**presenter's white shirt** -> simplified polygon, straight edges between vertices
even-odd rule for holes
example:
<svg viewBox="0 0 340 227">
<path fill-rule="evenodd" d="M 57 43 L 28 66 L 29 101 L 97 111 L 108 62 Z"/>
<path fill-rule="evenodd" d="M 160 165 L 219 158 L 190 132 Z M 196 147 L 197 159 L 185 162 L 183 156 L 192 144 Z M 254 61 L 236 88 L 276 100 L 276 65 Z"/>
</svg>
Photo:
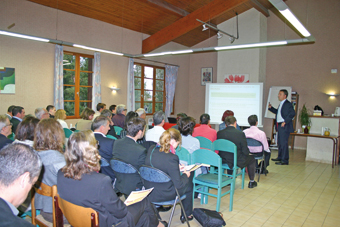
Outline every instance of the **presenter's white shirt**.
<svg viewBox="0 0 340 227">
<path fill-rule="evenodd" d="M 284 122 L 284 120 L 281 114 L 281 110 L 283 105 L 286 100 L 286 99 L 282 101 L 281 100 L 277 113 L 277 122 L 280 123 Z"/>
<path fill-rule="evenodd" d="M 148 130 L 145 135 L 145 140 L 148 141 L 154 141 L 155 143 L 159 143 L 159 141 L 160 137 L 165 130 L 164 129 L 162 126 L 154 126 L 153 128 Z"/>
</svg>

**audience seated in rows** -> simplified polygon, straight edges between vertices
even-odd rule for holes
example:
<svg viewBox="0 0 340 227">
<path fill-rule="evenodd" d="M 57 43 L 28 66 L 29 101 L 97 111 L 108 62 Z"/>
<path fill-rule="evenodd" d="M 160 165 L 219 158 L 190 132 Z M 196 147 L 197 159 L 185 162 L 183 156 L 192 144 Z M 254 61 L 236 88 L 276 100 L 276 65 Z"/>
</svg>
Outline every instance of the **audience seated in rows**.
<svg viewBox="0 0 340 227">
<path fill-rule="evenodd" d="M 154 127 L 153 128 L 148 130 L 145 135 L 145 140 L 148 141 L 152 141 L 158 144 L 160 137 L 165 130 L 164 130 L 163 126 L 165 122 L 165 113 L 162 111 L 158 111 L 154 113 L 153 118 Z"/>
<path fill-rule="evenodd" d="M 202 114 L 200 117 L 200 126 L 195 128 L 194 129 L 192 136 L 196 137 L 199 136 L 204 137 L 208 139 L 213 142 L 217 139 L 217 134 L 216 130 L 215 130 L 210 127 L 209 128 L 210 120 L 210 115 L 208 114 Z"/>
<path fill-rule="evenodd" d="M 100 117 L 101 116 L 104 116 L 108 118 L 109 122 L 109 126 L 110 128 L 107 134 L 108 135 L 115 136 L 113 137 L 119 138 L 116 134 L 114 127 L 114 125 L 111 118 L 112 118 L 112 112 L 110 110 L 106 109 L 104 109 L 101 113 Z"/>
<path fill-rule="evenodd" d="M 80 116 L 83 119 L 81 119 L 75 124 L 76 130 L 81 130 L 79 131 L 86 130 L 91 130 L 92 120 L 95 113 L 93 110 L 87 107 L 82 111 L 82 112 Z"/>
<path fill-rule="evenodd" d="M 15 106 L 16 105 L 13 105 L 9 106 L 6 114 L 5 114 L 9 119 L 10 120 L 11 120 L 13 115 L 12 116 L 12 111 Z"/>
<path fill-rule="evenodd" d="M 14 143 L 19 143 L 27 145 L 33 147 L 34 139 L 34 132 L 40 120 L 39 119 L 32 116 L 26 116 L 23 120 L 18 126 L 17 131 L 17 135 L 16 133 Z"/>
<path fill-rule="evenodd" d="M 66 111 L 62 109 L 58 109 L 60 110 L 57 110 L 54 116 L 54 120 L 55 119 L 61 124 L 62 128 L 69 128 L 68 125 L 65 120 L 66 120 L 67 114 L 66 116 Z"/>
<path fill-rule="evenodd" d="M 229 116 L 234 116 L 234 112 L 230 110 L 227 110 L 223 113 L 222 118 L 222 122 L 219 126 L 219 131 L 220 131 L 226 128 L 225 122 L 225 118 Z M 242 131 L 238 124 L 237 123 L 236 128 L 237 130 Z"/>
<path fill-rule="evenodd" d="M 50 118 L 49 115 L 49 114 L 46 109 L 40 107 L 35 109 L 35 114 L 36 118 L 38 118 L 40 120 Z"/>
<path fill-rule="evenodd" d="M 97 110 L 94 115 L 92 120 L 93 122 L 95 118 L 101 115 L 101 113 L 105 108 L 106 110 L 106 104 L 102 103 L 98 103 L 96 107 Z"/>
<path fill-rule="evenodd" d="M 182 137 L 182 144 L 181 146 L 188 150 L 189 153 L 193 153 L 195 150 L 200 149 L 200 143 L 198 139 L 193 137 L 192 134 L 194 129 L 195 123 L 196 125 L 194 118 L 190 117 L 184 117 L 179 120 L 179 122 L 178 127 Z"/>
<path fill-rule="evenodd" d="M 112 118 L 112 120 L 115 126 L 119 126 L 119 127 L 123 128 L 124 126 L 125 117 L 127 109 L 126 109 L 124 104 L 119 104 L 116 108 L 116 116 L 115 114 Z"/>
<path fill-rule="evenodd" d="M 49 116 L 50 118 L 54 118 L 56 111 L 56 110 L 55 106 L 52 105 L 48 105 L 46 108 L 47 112 L 48 110 Z"/>
<path fill-rule="evenodd" d="M 189 221 L 193 219 L 192 213 L 193 211 L 193 189 L 192 178 L 194 174 L 189 172 L 185 171 L 181 175 L 179 167 L 179 157 L 175 154 L 177 146 L 181 144 L 181 135 L 178 130 L 171 128 L 162 133 L 160 139 L 159 144 L 150 147 L 147 153 L 145 161 L 146 165 L 154 167 L 161 170 L 170 176 L 174 184 L 170 183 L 172 182 L 159 184 L 155 183 L 154 185 L 144 185 L 148 188 L 154 187 L 153 191 L 149 194 L 149 200 L 152 202 L 158 202 L 172 200 L 176 198 L 176 193 L 173 184 L 177 189 L 181 196 L 185 194 L 186 198 L 182 201 L 184 209 Z M 182 212 L 181 219 L 182 223 L 184 223 L 185 219 Z"/>
<path fill-rule="evenodd" d="M 23 107 L 19 106 L 15 106 L 12 111 L 12 115 L 13 115 L 12 119 L 10 121 L 12 124 L 12 132 L 16 133 L 16 130 L 19 124 L 25 116 L 25 109 Z"/>
<path fill-rule="evenodd" d="M 59 169 L 65 166 L 65 159 L 63 154 L 64 138 L 64 133 L 63 129 L 58 121 L 52 118 L 48 119 L 44 119 L 39 122 L 35 130 L 34 139 L 34 148 L 38 153 L 41 158 L 43 165 L 43 169 L 39 179 L 41 182 L 49 186 L 57 185 L 57 173 Z M 52 210 L 52 198 L 38 194 L 37 193 L 35 200 L 35 205 L 36 209 L 41 209 L 41 213 L 45 220 L 53 223 Z"/>
<path fill-rule="evenodd" d="M 16 143 L 18 144 L 11 144 L 1 150 L 0 155 L 0 226 L 3 227 L 15 226 L 26 227 L 31 227 L 35 226 L 18 216 L 19 211 L 16 208 L 22 204 L 26 198 L 31 188 L 37 180 L 41 169 L 42 163 L 39 156 L 37 154 L 32 148 L 26 145 Z"/>
<path fill-rule="evenodd" d="M 76 205 L 93 208 L 99 213 L 99 220 L 100 226 L 138 226 L 142 227 L 157 226 L 164 226 L 158 220 L 153 208 L 147 198 L 137 203 L 127 207 L 117 196 L 112 187 L 111 179 L 107 176 L 98 172 L 100 168 L 100 156 L 97 149 L 93 133 L 85 135 L 84 132 L 77 132 L 72 134 L 69 139 L 67 148 L 65 154 L 67 165 L 58 172 L 58 192 L 61 198 Z"/>
<path fill-rule="evenodd" d="M 224 139 L 228 140 L 232 142 L 236 145 L 237 149 L 237 167 L 242 168 L 247 167 L 250 181 L 248 185 L 249 189 L 257 186 L 257 182 L 253 180 L 255 176 L 256 163 L 253 155 L 250 155 L 245 135 L 243 132 L 236 129 L 237 122 L 235 116 L 228 116 L 225 120 L 225 124 L 227 127 L 217 133 L 217 139 Z M 234 156 L 232 153 L 220 151 L 219 154 L 222 159 L 222 163 L 227 163 L 230 169 L 235 165 L 234 160 Z"/>
<path fill-rule="evenodd" d="M 101 157 L 101 167 L 100 172 L 104 174 L 109 176 L 111 178 L 112 182 L 114 182 L 116 178 L 114 173 L 110 165 L 110 161 L 113 155 L 112 153 L 113 151 L 113 147 L 115 140 L 113 139 L 107 138 L 106 136 L 110 128 L 110 119 L 104 116 L 98 116 L 93 122 L 92 126 L 94 130 L 94 134 L 95 138 L 98 142 L 98 147 L 99 153 Z"/>
<path fill-rule="evenodd" d="M 12 134 L 12 126 L 7 116 L 5 115 L 0 115 L 0 149 L 1 149 L 7 145 L 12 143 L 13 142 L 12 140 L 7 138 L 8 136 Z"/>
</svg>

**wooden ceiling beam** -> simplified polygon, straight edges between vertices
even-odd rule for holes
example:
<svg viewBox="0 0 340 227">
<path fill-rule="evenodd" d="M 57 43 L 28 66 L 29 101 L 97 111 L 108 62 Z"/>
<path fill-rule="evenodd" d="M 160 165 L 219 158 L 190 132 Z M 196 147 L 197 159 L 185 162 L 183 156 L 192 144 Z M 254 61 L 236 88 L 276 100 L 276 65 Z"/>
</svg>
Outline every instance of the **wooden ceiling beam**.
<svg viewBox="0 0 340 227">
<path fill-rule="evenodd" d="M 249 0 L 249 3 L 257 10 L 265 16 L 268 17 L 270 16 L 269 13 L 268 9 L 266 8 L 260 3 L 256 0 Z"/>
<path fill-rule="evenodd" d="M 190 13 L 186 11 L 165 1 L 163 0 L 148 0 L 148 2 L 152 3 L 158 6 L 173 12 L 183 17 L 187 16 Z"/>
<path fill-rule="evenodd" d="M 170 25 L 157 32 L 146 39 L 142 43 L 142 54 L 147 53 L 175 39 L 181 36 L 202 25 L 200 22 L 196 21 L 196 18 L 206 22 L 212 19 L 217 17 L 222 14 L 226 11 L 231 10 L 241 4 L 248 2 L 250 0 L 213 0 L 213 1 L 182 18 Z"/>
</svg>

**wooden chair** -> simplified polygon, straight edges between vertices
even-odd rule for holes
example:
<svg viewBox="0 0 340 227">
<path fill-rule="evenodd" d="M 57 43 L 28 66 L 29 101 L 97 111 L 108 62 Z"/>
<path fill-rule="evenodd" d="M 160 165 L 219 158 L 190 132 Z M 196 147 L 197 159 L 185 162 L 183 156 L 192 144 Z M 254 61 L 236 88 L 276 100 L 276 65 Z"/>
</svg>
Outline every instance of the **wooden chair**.
<svg viewBox="0 0 340 227">
<path fill-rule="evenodd" d="M 33 186 L 31 190 L 31 206 L 32 220 L 32 224 L 36 226 L 37 225 L 39 225 L 41 227 L 49 227 L 46 224 L 37 218 L 35 206 L 35 194 L 37 193 L 44 196 L 48 196 L 54 198 L 57 194 L 57 187 L 58 186 L 54 185 L 52 187 L 45 184 L 39 181 L 37 181 Z M 52 203 L 53 210 L 52 215 L 53 213 L 53 227 L 56 227 L 55 213 L 55 209 Z"/>
<path fill-rule="evenodd" d="M 54 209 L 56 210 L 54 219 L 55 218 L 57 223 L 57 227 L 63 227 L 63 215 L 65 216 L 71 226 L 76 227 L 99 227 L 99 219 L 98 212 L 94 210 L 91 208 L 87 208 L 80 206 L 74 204 L 62 199 L 58 194 L 54 198 Z"/>
</svg>

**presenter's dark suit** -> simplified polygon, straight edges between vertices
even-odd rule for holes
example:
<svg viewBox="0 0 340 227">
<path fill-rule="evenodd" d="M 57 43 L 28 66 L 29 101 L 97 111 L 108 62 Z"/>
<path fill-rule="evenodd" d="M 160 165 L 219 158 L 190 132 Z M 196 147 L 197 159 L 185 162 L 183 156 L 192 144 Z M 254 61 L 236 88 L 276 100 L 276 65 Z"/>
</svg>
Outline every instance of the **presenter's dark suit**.
<svg viewBox="0 0 340 227">
<path fill-rule="evenodd" d="M 286 126 L 282 127 L 281 126 L 282 122 L 278 122 L 277 119 L 278 107 L 277 109 L 273 107 L 269 108 L 268 110 L 275 114 L 276 114 L 276 120 L 278 123 L 278 143 L 279 147 L 278 154 L 278 159 L 279 159 L 284 163 L 288 164 L 289 162 L 289 158 L 288 141 L 290 133 L 295 131 L 294 130 L 292 120 L 295 116 L 295 112 L 293 107 L 291 103 L 287 100 L 286 99 L 282 106 L 281 111 L 281 115 L 284 120 Z"/>
<path fill-rule="evenodd" d="M 5 135 L 1 134 L 0 135 L 0 150 L 7 145 L 13 142 L 12 140 L 8 139 Z"/>
<path fill-rule="evenodd" d="M 94 133 L 96 139 L 99 143 L 99 149 L 98 147 L 99 153 L 104 160 L 105 158 L 106 163 L 101 162 L 101 168 L 100 172 L 104 174 L 109 176 L 112 180 L 112 182 L 114 182 L 116 178 L 114 173 L 109 163 L 113 155 L 112 156 L 114 141 L 116 140 L 108 138 L 99 133 Z"/>
<path fill-rule="evenodd" d="M 177 155 L 170 153 L 159 152 L 160 146 L 151 146 L 148 151 L 147 156 L 145 160 L 145 165 L 152 166 L 163 171 L 164 172 L 169 175 L 173 182 L 174 183 L 164 183 L 152 185 L 153 184 L 149 183 L 151 185 L 145 185 L 146 188 L 154 187 L 154 190 L 150 194 L 148 199 L 152 202 L 157 202 L 171 200 L 175 199 L 176 194 L 173 184 L 177 189 L 181 197 L 184 193 L 187 197 L 182 202 L 187 216 L 191 215 L 193 210 L 193 188 L 192 179 L 194 175 L 194 171 L 191 174 L 189 179 L 186 174 L 180 174 L 179 165 L 179 159 Z"/>
<path fill-rule="evenodd" d="M 15 135 L 16 134 L 16 130 L 18 126 L 21 121 L 20 121 L 17 119 L 13 117 L 12 118 L 10 121 L 12 124 L 12 131 Z"/>
<path fill-rule="evenodd" d="M 117 158 L 125 162 L 130 164 L 139 170 L 140 166 L 144 165 L 147 152 L 145 148 L 137 143 L 129 137 L 124 137 L 123 139 L 115 140 L 113 148 L 113 158 Z M 129 195 L 131 191 L 142 188 L 143 184 L 140 178 L 139 174 L 133 174 L 128 176 L 127 178 L 125 173 L 125 177 L 120 177 L 116 175 L 117 180 L 116 181 L 115 186 L 122 194 Z"/>
<path fill-rule="evenodd" d="M 247 144 L 246 138 L 244 132 L 238 130 L 234 127 L 233 126 L 229 126 L 224 129 L 220 131 L 217 132 L 217 139 L 224 139 L 228 140 L 232 142 L 236 145 L 237 149 L 237 166 L 241 168 L 248 167 L 248 172 L 250 180 L 254 180 L 256 164 L 254 157 L 250 154 Z M 230 168 L 231 168 L 235 165 L 234 164 L 233 160 L 234 156 L 232 153 L 226 152 L 219 152 L 219 154 L 222 159 L 222 163 L 227 163 Z"/>
<path fill-rule="evenodd" d="M 137 203 L 127 207 L 117 196 L 112 187 L 111 179 L 104 174 L 93 172 L 87 174 L 83 174 L 81 180 L 77 180 L 64 177 L 64 174 L 60 169 L 57 176 L 57 182 L 58 192 L 61 198 L 67 201 L 80 206 L 89 207 L 99 212 L 99 223 L 100 227 L 116 226 L 123 227 L 138 226 L 142 227 L 157 226 L 158 220 L 149 201 L 145 199 Z"/>
<path fill-rule="evenodd" d="M 12 212 L 12 211 L 6 202 L 1 198 L 0 199 L 0 227 L 10 227 L 14 226 L 27 227 L 34 227 L 34 225 L 33 225 L 26 220 L 14 215 Z"/>
</svg>

